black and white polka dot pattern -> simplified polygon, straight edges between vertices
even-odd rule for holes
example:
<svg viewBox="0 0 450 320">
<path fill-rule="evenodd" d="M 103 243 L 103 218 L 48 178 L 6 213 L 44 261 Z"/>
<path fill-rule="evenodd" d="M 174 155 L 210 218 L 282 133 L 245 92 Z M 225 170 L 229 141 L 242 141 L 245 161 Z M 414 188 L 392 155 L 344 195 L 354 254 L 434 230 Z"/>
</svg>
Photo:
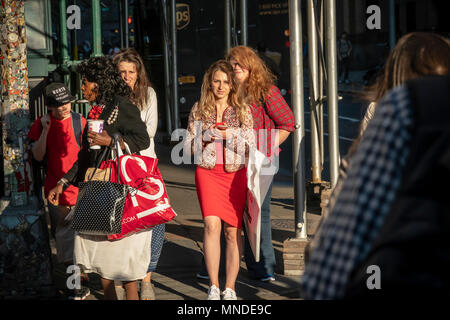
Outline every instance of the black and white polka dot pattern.
<svg viewBox="0 0 450 320">
<path fill-rule="evenodd" d="M 104 234 L 102 235 L 116 234 L 121 232 L 122 216 L 127 193 L 129 187 L 125 185 L 104 181 L 90 181 L 81 183 L 80 184 L 78 198 L 75 207 L 72 228 L 80 233 L 93 234 Z"/>
</svg>

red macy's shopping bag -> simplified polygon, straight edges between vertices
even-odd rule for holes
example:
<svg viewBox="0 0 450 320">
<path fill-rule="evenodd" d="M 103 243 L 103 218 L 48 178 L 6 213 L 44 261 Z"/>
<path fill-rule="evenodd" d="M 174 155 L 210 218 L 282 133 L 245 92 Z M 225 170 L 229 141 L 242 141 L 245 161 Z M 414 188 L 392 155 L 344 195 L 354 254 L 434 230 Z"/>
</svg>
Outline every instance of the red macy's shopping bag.
<svg viewBox="0 0 450 320">
<path fill-rule="evenodd" d="M 158 160 L 150 157 L 134 155 L 123 155 L 119 157 L 119 182 L 133 187 L 135 190 L 128 193 L 124 208 L 121 233 L 107 236 L 109 240 L 117 240 L 131 234 L 172 220 L 176 215 L 170 204 L 165 186 L 161 175 L 157 167 Z M 117 176 L 115 160 L 110 160 L 102 164 L 101 169 L 111 167 L 111 181 L 116 183 Z"/>
</svg>

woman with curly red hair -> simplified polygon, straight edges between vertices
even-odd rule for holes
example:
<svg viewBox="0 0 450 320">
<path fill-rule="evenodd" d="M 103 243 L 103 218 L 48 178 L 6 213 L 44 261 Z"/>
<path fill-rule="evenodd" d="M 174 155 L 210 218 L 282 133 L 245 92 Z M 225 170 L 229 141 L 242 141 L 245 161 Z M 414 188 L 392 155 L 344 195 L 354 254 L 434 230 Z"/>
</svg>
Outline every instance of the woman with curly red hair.
<svg viewBox="0 0 450 320">
<path fill-rule="evenodd" d="M 251 107 L 253 118 L 253 127 L 256 131 L 256 140 L 258 149 L 267 155 L 275 166 L 278 162 L 279 146 L 286 140 L 290 133 L 294 131 L 294 115 L 281 94 L 279 89 L 274 85 L 275 77 L 253 49 L 245 46 L 238 46 L 232 48 L 226 58 L 233 68 L 234 73 L 247 102 Z M 271 281 L 275 279 L 273 275 L 276 262 L 272 241 L 270 215 L 270 202 L 272 191 L 271 185 L 264 200 L 261 210 L 261 244 L 260 261 L 256 263 L 245 232 L 245 259 L 250 276 L 261 281 Z"/>
</svg>

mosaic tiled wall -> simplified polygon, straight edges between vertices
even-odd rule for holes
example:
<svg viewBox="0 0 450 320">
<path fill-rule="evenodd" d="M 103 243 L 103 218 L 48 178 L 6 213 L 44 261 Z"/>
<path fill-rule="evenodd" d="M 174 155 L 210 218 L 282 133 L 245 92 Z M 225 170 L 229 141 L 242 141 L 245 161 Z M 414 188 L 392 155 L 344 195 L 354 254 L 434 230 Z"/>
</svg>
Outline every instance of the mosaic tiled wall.
<svg viewBox="0 0 450 320">
<path fill-rule="evenodd" d="M 11 204 L 17 206 L 26 205 L 27 197 L 31 191 L 31 168 L 29 148 L 26 137 L 30 126 L 29 110 L 27 58 L 24 5 L 24 0 L 1 0 L 0 15 L 0 57 L 1 83 L 1 110 L 3 149 L 4 194 L 11 199 Z"/>
</svg>

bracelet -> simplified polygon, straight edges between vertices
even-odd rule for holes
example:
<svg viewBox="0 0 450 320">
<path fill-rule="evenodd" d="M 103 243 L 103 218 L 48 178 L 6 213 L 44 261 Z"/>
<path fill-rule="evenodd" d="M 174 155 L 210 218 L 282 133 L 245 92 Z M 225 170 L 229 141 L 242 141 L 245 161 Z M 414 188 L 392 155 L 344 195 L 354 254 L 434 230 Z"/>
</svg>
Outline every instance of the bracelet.
<svg viewBox="0 0 450 320">
<path fill-rule="evenodd" d="M 70 185 L 67 179 L 63 178 L 61 178 L 57 183 L 57 185 L 62 185 L 66 187 L 69 187 Z"/>
</svg>

